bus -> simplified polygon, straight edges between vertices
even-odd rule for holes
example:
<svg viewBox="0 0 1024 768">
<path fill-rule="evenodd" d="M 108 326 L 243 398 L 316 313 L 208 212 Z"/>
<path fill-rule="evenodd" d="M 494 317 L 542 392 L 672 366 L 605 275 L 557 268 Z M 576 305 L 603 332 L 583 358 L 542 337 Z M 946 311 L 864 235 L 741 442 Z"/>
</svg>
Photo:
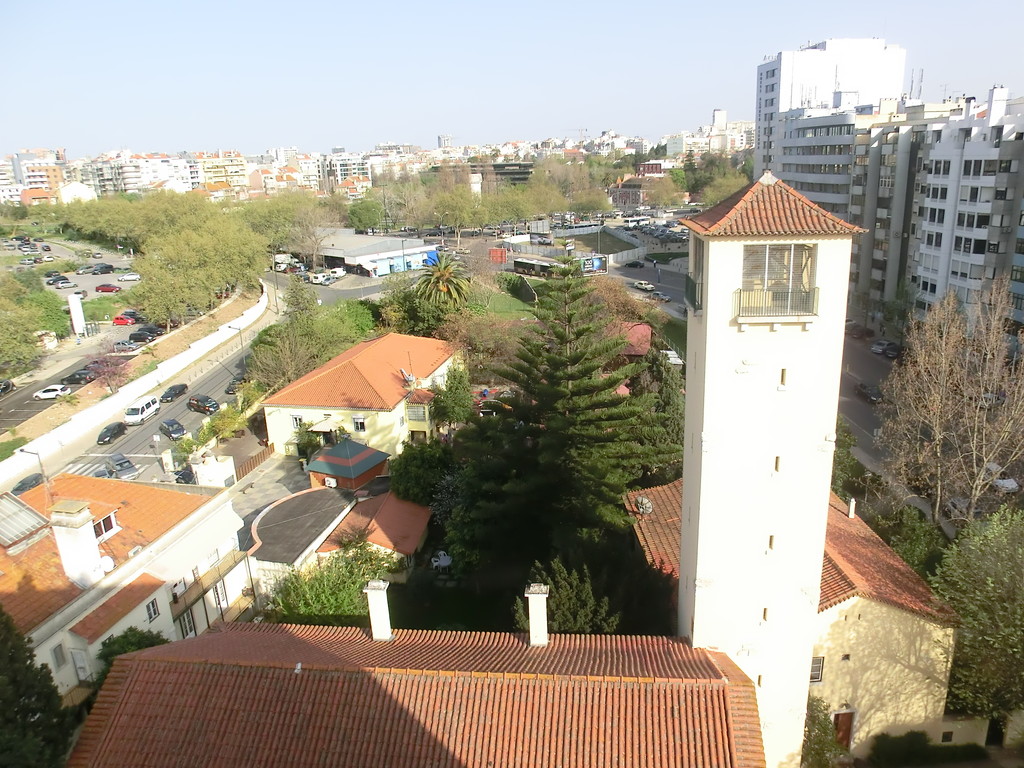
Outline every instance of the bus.
<svg viewBox="0 0 1024 768">
<path fill-rule="evenodd" d="M 513 269 L 515 273 L 537 277 L 546 278 L 551 276 L 556 268 L 560 266 L 557 261 L 523 257 L 513 258 Z M 575 260 L 580 263 L 583 276 L 590 276 L 600 274 L 608 274 L 607 257 L 599 254 L 576 255 Z"/>
<path fill-rule="evenodd" d="M 645 226 L 651 223 L 650 217 L 644 216 L 632 216 L 623 218 L 623 227 L 630 227 Z"/>
</svg>

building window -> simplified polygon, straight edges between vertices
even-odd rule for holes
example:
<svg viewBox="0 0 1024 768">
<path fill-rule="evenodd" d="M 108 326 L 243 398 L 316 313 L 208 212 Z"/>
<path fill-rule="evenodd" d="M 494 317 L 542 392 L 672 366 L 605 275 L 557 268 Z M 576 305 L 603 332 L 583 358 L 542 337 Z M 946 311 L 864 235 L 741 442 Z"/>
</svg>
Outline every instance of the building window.
<svg viewBox="0 0 1024 768">
<path fill-rule="evenodd" d="M 361 416 L 354 416 L 353 419 L 353 432 L 366 432 L 366 422 L 365 417 Z"/>
<path fill-rule="evenodd" d="M 155 598 L 145 605 L 148 619 L 151 623 L 160 615 L 158 602 L 156 598 Z"/>
<path fill-rule="evenodd" d="M 115 517 L 116 511 L 94 523 L 94 534 L 98 541 L 104 541 L 115 533 L 120 529 L 117 525 Z"/>
<path fill-rule="evenodd" d="M 58 643 L 52 650 L 51 653 L 54 664 L 54 670 L 59 670 L 66 664 L 67 660 L 65 650 L 62 643 Z"/>
<path fill-rule="evenodd" d="M 812 660 L 810 676 L 810 682 L 821 682 L 823 677 L 823 673 L 824 657 L 813 657 Z"/>
<path fill-rule="evenodd" d="M 407 405 L 407 414 L 410 421 L 418 421 L 422 422 L 427 420 L 427 410 L 425 405 Z"/>
<path fill-rule="evenodd" d="M 303 419 L 301 415 L 295 415 L 291 415 L 292 427 L 294 430 L 298 430 L 302 428 L 303 423 Z"/>
<path fill-rule="evenodd" d="M 816 246 L 796 243 L 788 244 L 744 245 L 742 287 L 740 293 L 740 312 L 767 315 L 811 314 L 815 311 L 814 302 L 816 259 Z"/>
</svg>

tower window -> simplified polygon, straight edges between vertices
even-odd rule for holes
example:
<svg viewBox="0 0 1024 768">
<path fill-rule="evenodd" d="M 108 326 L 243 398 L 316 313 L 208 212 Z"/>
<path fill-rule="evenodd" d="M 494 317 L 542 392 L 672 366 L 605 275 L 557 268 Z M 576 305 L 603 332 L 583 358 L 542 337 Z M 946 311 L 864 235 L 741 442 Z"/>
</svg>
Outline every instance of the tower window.
<svg viewBox="0 0 1024 768">
<path fill-rule="evenodd" d="M 742 286 L 739 292 L 739 315 L 766 315 L 771 316 L 801 314 L 812 314 L 816 311 L 815 298 L 816 246 L 809 244 L 788 244 L 744 245 Z"/>
<path fill-rule="evenodd" d="M 776 455 L 774 462 L 774 472 L 781 472 L 781 457 Z"/>
<path fill-rule="evenodd" d="M 812 660 L 810 675 L 810 682 L 821 682 L 823 677 L 823 673 L 824 657 L 813 657 Z"/>
<path fill-rule="evenodd" d="M 779 381 L 780 386 L 785 387 L 787 382 L 787 369 L 783 368 L 780 373 L 780 383 Z"/>
<path fill-rule="evenodd" d="M 769 538 L 768 546 L 769 550 L 774 549 L 774 535 L 770 535 Z"/>
<path fill-rule="evenodd" d="M 768 618 L 768 609 L 766 606 L 763 610 L 762 615 L 762 620 L 767 622 Z"/>
</svg>

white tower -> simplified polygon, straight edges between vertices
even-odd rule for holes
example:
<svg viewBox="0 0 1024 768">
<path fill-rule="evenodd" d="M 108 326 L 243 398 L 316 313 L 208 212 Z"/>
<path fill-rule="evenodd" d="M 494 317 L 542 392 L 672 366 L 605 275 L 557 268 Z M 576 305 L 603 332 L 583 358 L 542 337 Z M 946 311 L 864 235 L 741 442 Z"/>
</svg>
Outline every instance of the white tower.
<svg viewBox="0 0 1024 768">
<path fill-rule="evenodd" d="M 687 381 L 679 608 L 680 634 L 690 638 L 694 646 L 725 651 L 756 685 L 768 768 L 799 765 L 812 649 L 813 624 L 817 611 L 834 445 L 852 235 L 861 230 L 824 211 L 768 173 L 725 202 L 683 223 L 692 231 L 688 284 Z"/>
</svg>

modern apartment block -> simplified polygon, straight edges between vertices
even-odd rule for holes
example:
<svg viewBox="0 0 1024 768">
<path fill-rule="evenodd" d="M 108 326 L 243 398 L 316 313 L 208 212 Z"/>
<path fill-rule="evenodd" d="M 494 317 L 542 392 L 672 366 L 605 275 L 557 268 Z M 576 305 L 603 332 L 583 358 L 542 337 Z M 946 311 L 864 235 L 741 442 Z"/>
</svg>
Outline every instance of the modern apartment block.
<svg viewBox="0 0 1024 768">
<path fill-rule="evenodd" d="M 793 51 L 782 51 L 769 57 L 758 67 L 757 82 L 755 176 L 768 169 L 779 175 L 782 160 L 779 145 L 783 115 L 793 109 L 828 109 L 878 103 L 881 99 L 898 98 L 903 92 L 906 52 L 902 47 L 873 39 L 831 39 Z"/>
<path fill-rule="evenodd" d="M 1020 166 L 1024 153 L 1024 99 L 1009 100 L 1006 88 L 996 87 L 990 91 L 987 103 L 967 98 L 962 109 L 926 127 L 915 193 L 916 223 L 910 278 L 918 288 L 917 307 L 923 311 L 949 291 L 955 291 L 962 302 L 974 304 L 989 279 L 1010 276 L 1016 322 L 1024 322 L 1024 219 L 1022 215 L 1023 179 Z"/>
<path fill-rule="evenodd" d="M 325 155 L 320 158 L 320 180 L 322 191 L 332 195 L 335 191 L 342 189 L 343 183 L 346 179 L 355 178 L 361 178 L 372 179 L 371 165 L 362 155 L 340 151 Z"/>
</svg>

